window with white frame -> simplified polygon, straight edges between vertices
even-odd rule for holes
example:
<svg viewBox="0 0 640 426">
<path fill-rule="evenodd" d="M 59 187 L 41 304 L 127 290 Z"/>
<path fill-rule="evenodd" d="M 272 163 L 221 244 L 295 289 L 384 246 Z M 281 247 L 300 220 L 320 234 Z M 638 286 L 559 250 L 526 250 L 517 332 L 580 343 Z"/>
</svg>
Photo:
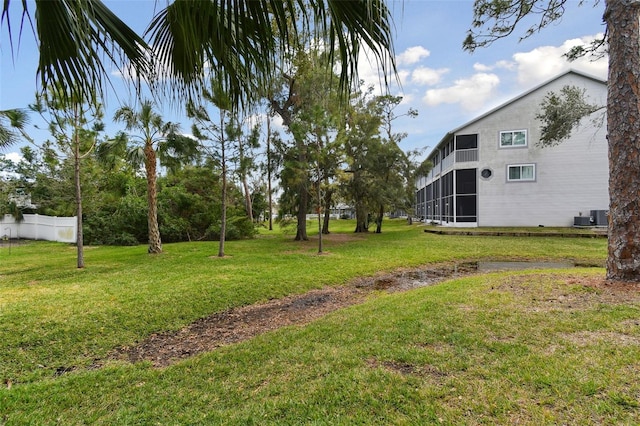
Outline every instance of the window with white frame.
<svg viewBox="0 0 640 426">
<path fill-rule="evenodd" d="M 500 131 L 500 148 L 519 147 L 523 147 L 527 146 L 527 134 L 526 130 L 517 130 L 513 131 Z"/>
<path fill-rule="evenodd" d="M 509 182 L 520 181 L 535 181 L 535 164 L 520 164 L 518 165 L 511 165 L 507 166 L 507 179 Z"/>
</svg>

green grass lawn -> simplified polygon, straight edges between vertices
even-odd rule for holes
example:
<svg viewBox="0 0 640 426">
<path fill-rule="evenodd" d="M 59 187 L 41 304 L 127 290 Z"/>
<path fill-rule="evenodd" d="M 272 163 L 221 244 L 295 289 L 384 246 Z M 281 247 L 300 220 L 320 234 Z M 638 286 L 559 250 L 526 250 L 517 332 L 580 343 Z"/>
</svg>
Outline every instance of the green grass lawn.
<svg viewBox="0 0 640 426">
<path fill-rule="evenodd" d="M 162 256 L 148 256 L 145 247 L 89 247 L 85 253 L 87 269 L 75 270 L 75 247 L 40 242 L 0 249 L 0 424 L 466 424 L 491 423 L 560 424 L 640 423 L 640 296 L 635 292 L 621 294 L 583 285 L 582 281 L 603 277 L 606 239 L 482 237 L 432 235 L 402 221 L 385 221 L 382 234 L 352 235 L 353 221 L 333 222 L 333 235 L 325 241 L 325 255 L 317 256 L 317 234 L 306 243 L 294 242 L 287 232 L 262 230 L 256 240 L 227 242 L 225 259 L 216 258 L 216 242 L 166 244 Z M 396 294 L 376 293 L 366 303 L 336 312 L 305 327 L 289 327 L 158 370 L 146 362 L 133 365 L 115 360 L 96 370 L 89 367 L 117 347 L 131 345 L 155 332 L 176 329 L 215 312 L 327 286 L 344 284 L 355 277 L 417 265 L 480 260 L 570 260 L 593 268 L 486 274 L 448 281 L 432 287 Z M 72 367 L 74 371 L 61 375 L 56 372 Z"/>
</svg>

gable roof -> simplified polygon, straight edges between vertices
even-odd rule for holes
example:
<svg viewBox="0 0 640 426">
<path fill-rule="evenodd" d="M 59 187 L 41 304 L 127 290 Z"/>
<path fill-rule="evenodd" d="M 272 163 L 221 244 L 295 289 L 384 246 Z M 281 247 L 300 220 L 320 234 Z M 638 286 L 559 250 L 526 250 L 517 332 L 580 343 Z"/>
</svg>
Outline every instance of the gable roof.
<svg viewBox="0 0 640 426">
<path fill-rule="evenodd" d="M 523 98 L 545 86 L 569 74 L 574 74 L 603 84 L 607 84 L 607 81 L 598 77 L 579 71 L 570 69 L 542 83 L 541 83 L 517 96 L 502 104 L 484 113 L 470 121 L 446 133 L 428 156 L 427 158 L 431 158 L 433 154 L 435 154 L 437 148 L 449 142 L 451 137 L 456 133 L 462 129 L 473 124 L 478 121 L 498 111 Z"/>
</svg>

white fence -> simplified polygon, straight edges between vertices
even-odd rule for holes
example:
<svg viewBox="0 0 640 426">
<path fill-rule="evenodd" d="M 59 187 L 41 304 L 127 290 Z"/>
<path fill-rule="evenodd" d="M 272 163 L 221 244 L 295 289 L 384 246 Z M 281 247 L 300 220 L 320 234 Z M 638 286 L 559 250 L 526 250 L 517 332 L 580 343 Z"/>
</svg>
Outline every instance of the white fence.
<svg viewBox="0 0 640 426">
<path fill-rule="evenodd" d="M 0 235 L 4 237 L 38 240 L 42 240 L 72 243 L 76 243 L 77 231 L 77 222 L 76 217 L 54 217 L 35 214 L 25 214 L 23 221 L 17 223 L 12 215 L 6 215 L 0 219 Z"/>
</svg>

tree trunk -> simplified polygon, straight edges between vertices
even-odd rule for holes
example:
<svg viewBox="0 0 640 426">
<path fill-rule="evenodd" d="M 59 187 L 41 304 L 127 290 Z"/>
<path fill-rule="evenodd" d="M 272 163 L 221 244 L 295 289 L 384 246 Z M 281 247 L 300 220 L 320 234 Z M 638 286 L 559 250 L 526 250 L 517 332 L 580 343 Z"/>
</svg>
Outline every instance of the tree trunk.
<svg viewBox="0 0 640 426">
<path fill-rule="evenodd" d="M 378 215 L 376 219 L 376 233 L 381 233 L 383 216 L 384 216 L 384 205 L 381 204 L 379 207 Z"/>
<path fill-rule="evenodd" d="M 323 223 L 321 217 L 323 201 L 320 174 L 320 162 L 318 159 L 316 162 L 316 175 L 318 178 L 316 185 L 316 202 L 317 206 L 316 211 L 317 216 L 318 232 L 318 254 L 322 254 L 323 250 Z"/>
<path fill-rule="evenodd" d="M 225 255 L 226 224 L 227 196 L 227 169 L 225 153 L 225 144 L 224 139 L 221 143 L 221 158 L 222 174 L 222 178 L 221 211 L 221 223 L 219 244 L 219 248 L 218 257 L 224 257 Z"/>
<path fill-rule="evenodd" d="M 368 212 L 364 204 L 361 200 L 356 200 L 355 206 L 356 214 L 356 226 L 355 233 L 359 233 L 368 232 Z"/>
<path fill-rule="evenodd" d="M 74 145 L 74 179 L 76 203 L 77 225 L 76 245 L 77 247 L 77 268 L 81 269 L 85 267 L 83 245 L 82 197 L 80 171 L 80 144 L 78 131 L 76 130 Z"/>
<path fill-rule="evenodd" d="M 640 198 L 638 192 L 640 185 L 640 88 L 639 84 L 640 72 L 640 30 L 639 26 L 640 0 L 607 0 L 606 5 L 605 18 L 608 28 L 609 54 L 609 76 L 608 80 L 607 121 L 609 152 L 609 193 L 610 197 L 609 216 L 607 272 L 607 279 L 613 280 L 640 281 Z"/>
<path fill-rule="evenodd" d="M 308 172 L 304 171 L 305 177 L 300 180 L 300 184 L 298 186 L 298 194 L 299 192 L 298 200 L 299 202 L 297 216 L 297 229 L 295 241 L 308 241 L 306 219 L 307 209 L 309 202 L 309 186 L 310 178 Z M 296 143 L 298 147 L 298 164 L 302 165 L 307 164 L 306 148 L 303 142 L 296 140 Z"/>
<path fill-rule="evenodd" d="M 249 186 L 247 180 L 247 174 L 245 168 L 245 162 L 243 142 L 241 138 L 238 141 L 238 168 L 240 172 L 240 177 L 243 189 L 245 201 L 245 208 L 247 216 L 250 220 L 251 223 L 253 223 L 253 216 L 251 194 L 249 190 Z"/>
<path fill-rule="evenodd" d="M 253 217 L 252 204 L 251 195 L 247 181 L 247 177 L 244 173 L 242 176 L 242 183 L 244 192 L 245 200 L 245 206 L 247 214 L 247 215 L 252 223 L 253 223 Z"/>
<path fill-rule="evenodd" d="M 320 208 L 318 208 L 317 216 L 318 230 L 318 254 L 322 254 L 323 252 L 323 240 L 322 225 L 322 221 L 320 215 Z"/>
<path fill-rule="evenodd" d="M 325 189 L 324 201 L 324 211 L 323 224 L 322 228 L 321 233 L 326 235 L 330 234 L 329 227 L 330 218 L 331 210 L 331 203 L 333 191 L 330 189 Z M 328 178 L 325 181 L 327 188 L 328 188 Z"/>
<path fill-rule="evenodd" d="M 157 217 L 157 186 L 156 182 L 157 178 L 156 153 L 151 143 L 146 143 L 144 149 L 147 184 L 147 191 L 148 213 L 147 217 L 148 225 L 148 238 L 149 242 L 148 253 L 153 254 L 157 254 L 162 252 L 162 246 Z"/>
<path fill-rule="evenodd" d="M 299 202 L 297 216 L 297 229 L 295 239 L 295 241 L 307 241 L 308 239 L 306 227 L 306 219 L 308 200 L 307 182 L 304 182 L 299 185 Z"/>
<path fill-rule="evenodd" d="M 271 157 L 270 138 L 271 140 L 270 123 L 271 121 L 269 116 L 267 113 L 267 176 L 268 206 L 268 214 L 269 230 L 272 231 L 273 229 L 273 224 L 272 213 L 273 209 L 272 198 L 271 175 Z"/>
</svg>

